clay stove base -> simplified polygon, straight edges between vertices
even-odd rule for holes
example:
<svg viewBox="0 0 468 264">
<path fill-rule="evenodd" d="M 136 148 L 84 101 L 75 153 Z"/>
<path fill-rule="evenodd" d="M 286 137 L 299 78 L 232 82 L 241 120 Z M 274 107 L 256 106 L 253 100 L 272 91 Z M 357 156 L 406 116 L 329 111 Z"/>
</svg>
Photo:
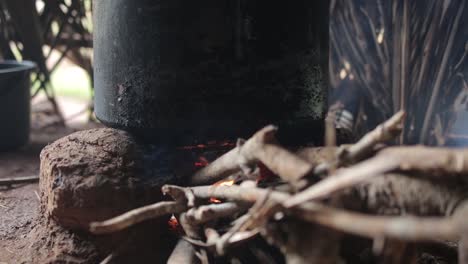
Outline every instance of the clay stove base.
<svg viewBox="0 0 468 264">
<path fill-rule="evenodd" d="M 160 260 L 164 264 L 176 241 L 168 229 L 165 219 L 145 223 L 130 231 L 107 236 L 92 236 L 87 231 L 87 225 L 90 221 L 106 219 L 133 208 L 161 200 L 160 186 L 175 177 L 148 177 L 155 174 L 155 168 L 147 170 L 148 150 L 143 148 L 127 134 L 118 130 L 105 128 L 78 132 L 65 137 L 44 148 L 41 157 L 41 179 L 39 191 L 35 183 L 2 192 L 0 197 L 6 197 L 7 203 L 1 203 L 2 207 L 13 219 L 3 218 L 3 225 L 10 225 L 3 229 L 6 233 L 0 241 L 0 262 L 43 263 L 97 263 L 114 251 L 112 263 L 145 263 L 145 259 Z M 41 204 L 37 199 L 40 192 Z M 15 197 L 10 201 L 9 196 Z"/>
</svg>

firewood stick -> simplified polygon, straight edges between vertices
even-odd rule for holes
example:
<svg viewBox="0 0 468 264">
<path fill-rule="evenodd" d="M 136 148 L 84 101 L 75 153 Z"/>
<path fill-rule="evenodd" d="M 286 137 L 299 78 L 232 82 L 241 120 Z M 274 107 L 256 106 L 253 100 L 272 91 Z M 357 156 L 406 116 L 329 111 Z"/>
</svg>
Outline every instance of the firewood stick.
<svg viewBox="0 0 468 264">
<path fill-rule="evenodd" d="M 374 151 L 375 146 L 395 138 L 401 133 L 403 120 L 405 115 L 405 111 L 399 111 L 389 119 L 375 128 L 375 129 L 369 132 L 357 142 L 355 144 L 347 145 L 340 147 L 337 152 L 337 157 L 335 161 L 328 162 L 320 164 L 315 169 L 315 173 L 322 174 L 333 169 L 349 163 L 354 163 L 364 158 Z"/>
<path fill-rule="evenodd" d="M 271 144 L 264 144 L 255 154 L 256 158 L 262 162 L 269 169 L 284 180 L 291 183 L 295 184 L 299 180 L 313 171 L 313 165 L 302 159 L 296 155 L 281 147 L 277 145 Z"/>
<path fill-rule="evenodd" d="M 183 239 L 195 246 L 200 247 L 208 248 L 211 250 L 216 250 L 217 243 L 221 237 L 217 231 L 213 229 L 207 228 L 205 230 L 206 242 L 197 239 L 193 239 L 187 236 L 183 237 Z M 243 231 L 238 232 L 228 239 L 226 246 L 229 247 L 233 245 L 240 244 L 252 239 L 260 233 L 260 229 L 253 229 L 255 230 Z"/>
<path fill-rule="evenodd" d="M 239 171 L 244 167 L 254 166 L 257 161 L 263 162 L 268 168 L 288 182 L 293 182 L 298 180 L 313 170 L 312 165 L 285 149 L 275 144 L 274 136 L 277 130 L 275 126 L 270 125 L 255 133 L 251 138 L 244 142 L 240 141 L 237 147 L 228 152 L 207 166 L 196 173 L 191 180 L 191 185 L 196 185 L 212 183 Z"/>
<path fill-rule="evenodd" d="M 131 226 L 142 222 L 146 220 L 152 219 L 166 215 L 173 214 L 177 214 L 182 212 L 187 209 L 187 205 L 179 202 L 158 202 L 160 203 L 153 204 L 132 210 L 118 216 L 102 222 L 92 222 L 90 225 L 90 232 L 97 234 L 106 234 L 116 232 L 122 230 Z"/>
<path fill-rule="evenodd" d="M 307 202 L 299 205 L 297 209 L 303 212 L 305 211 L 309 213 L 304 215 L 305 220 L 313 220 L 325 226 L 358 235 L 371 237 L 384 236 L 412 241 L 419 240 L 450 239 L 456 238 L 459 233 L 459 226 L 458 222 L 451 219 L 437 218 L 428 218 L 420 217 L 416 218 L 408 217 L 394 217 L 372 216 L 356 213 L 349 213 L 343 210 L 323 206 L 316 203 Z M 193 187 L 191 189 L 195 196 L 201 198 L 215 197 L 224 199 L 228 199 L 253 203 L 265 195 L 267 190 L 256 188 L 246 188 L 235 186 L 208 186 L 204 187 Z M 280 192 L 270 191 L 269 198 L 278 202 L 286 200 L 292 196 Z M 407 231 L 405 227 L 406 224 L 411 227 L 416 226 L 413 230 Z M 461 217 L 458 219 L 465 219 Z"/>
<path fill-rule="evenodd" d="M 296 196 L 292 196 L 286 193 L 253 187 L 231 186 L 210 186 L 188 187 L 187 188 L 169 185 L 163 186 L 163 192 L 168 193 L 177 193 L 178 195 L 189 192 L 199 199 L 208 199 L 213 197 L 247 203 L 254 203 L 263 197 L 268 194 L 269 200 L 279 203 L 283 203 L 285 201 L 292 200 Z M 159 208 L 154 214 L 148 214 L 143 216 L 139 216 L 140 213 L 146 214 L 147 208 L 142 208 L 136 209 L 117 217 L 104 222 L 104 226 L 102 223 L 94 224 L 96 230 L 95 233 L 108 233 L 117 231 L 128 227 L 135 223 L 141 222 L 146 219 L 157 217 L 162 215 Z M 185 211 L 187 207 L 177 202 L 163 202 L 167 207 L 163 207 L 168 213 L 179 213 Z M 157 208 L 161 207 L 160 203 L 148 206 Z M 300 208 L 304 202 L 298 205 Z M 176 204 L 178 206 L 171 207 Z M 103 228 L 99 228 L 102 224 Z M 311 204 L 309 201 L 307 204 Z"/>
<path fill-rule="evenodd" d="M 359 213 L 353 213 L 345 210 L 332 208 L 313 202 L 305 202 L 292 209 L 298 217 L 323 225 L 327 227 L 357 235 L 368 237 L 387 237 L 412 241 L 447 239 L 455 239 L 459 236 L 466 218 L 466 213 L 460 213 L 451 218 L 398 217 L 376 216 L 372 216 Z M 197 198 L 202 199 L 214 197 L 252 204 L 263 199 L 268 195 L 268 200 L 279 203 L 290 198 L 289 194 L 253 187 L 229 186 L 211 186 L 189 187 L 185 188 L 181 187 L 166 185 L 164 186 L 165 192 L 170 192 L 174 190 L 187 189 Z M 127 220 L 127 225 L 138 222 L 134 220 Z M 182 205 L 179 212 L 183 211 L 187 208 Z M 110 232 L 120 230 L 114 226 L 113 230 L 108 231 Z M 171 207 L 176 205 L 181 206 L 181 204 L 175 202 Z M 176 212 L 173 208 L 170 212 Z"/>
<path fill-rule="evenodd" d="M 195 208 L 190 209 L 186 214 L 187 220 L 194 224 L 201 224 L 209 222 L 224 217 L 231 216 L 236 213 L 243 209 L 235 203 L 229 202 L 227 203 L 215 204 L 205 205 Z"/>
<path fill-rule="evenodd" d="M 37 176 L 25 176 L 27 177 L 23 177 L 5 178 L 1 178 L 0 181 L 0 186 L 5 186 L 17 184 L 30 183 L 38 182 L 39 181 L 39 177 Z"/>
<path fill-rule="evenodd" d="M 448 179 L 460 180 L 468 182 L 468 160 L 468 148 L 459 149 L 427 147 L 423 146 L 403 146 L 401 147 L 390 147 L 383 150 L 378 153 L 378 156 L 384 157 L 388 159 L 399 161 L 398 171 L 414 173 L 416 177 L 422 175 L 433 179 L 447 180 Z"/>
<path fill-rule="evenodd" d="M 206 243 L 209 245 L 215 245 L 216 243 L 216 241 L 218 241 L 220 237 L 220 235 L 215 229 L 211 228 L 205 228 L 204 232 L 206 239 Z"/>
<path fill-rule="evenodd" d="M 177 244 L 170 256 L 167 262 L 169 264 L 190 263 L 195 263 L 195 251 L 193 246 L 188 242 L 182 239 L 180 239 Z"/>
<path fill-rule="evenodd" d="M 434 181 L 430 181 L 410 175 L 399 173 L 390 173 L 377 177 L 373 178 L 364 184 L 355 187 L 353 191 L 339 194 L 340 198 L 344 205 L 359 211 L 364 210 L 368 213 L 375 214 L 392 215 L 402 213 L 423 216 L 427 215 L 438 216 L 443 216 L 452 215 L 463 201 L 467 198 L 466 193 L 467 188 L 463 186 L 456 186 L 449 184 L 441 184 Z"/>
<path fill-rule="evenodd" d="M 189 221 L 188 217 L 186 212 L 184 212 L 180 214 L 179 218 L 179 222 L 181 225 L 187 236 L 192 239 L 200 240 L 202 236 L 201 233 L 201 228 L 194 222 Z M 202 248 L 194 248 L 195 256 L 199 259 L 201 263 L 208 263 L 208 259 L 206 250 Z"/>
<path fill-rule="evenodd" d="M 376 176 L 391 172 L 411 172 L 416 176 L 421 175 L 426 178 L 446 180 L 449 178 L 456 180 L 468 181 L 468 149 L 448 149 L 418 146 L 410 147 L 393 147 L 387 148 L 381 151 L 374 157 L 351 167 L 338 170 L 335 174 L 327 178 L 303 191 L 285 203 L 285 207 L 291 207 L 309 200 L 321 198 L 343 189 L 350 187 Z"/>
<path fill-rule="evenodd" d="M 182 227 L 184 231 L 187 236 L 193 239 L 200 239 L 201 237 L 200 231 L 198 226 L 188 220 L 187 217 L 186 212 L 184 212 L 180 214 L 179 218 L 179 222 Z"/>
<path fill-rule="evenodd" d="M 182 187 L 171 185 L 165 185 L 162 187 L 163 193 L 170 194 L 174 192 L 177 193 L 190 191 L 196 197 L 200 199 L 208 199 L 213 197 L 219 199 L 223 199 L 247 203 L 254 203 L 258 200 L 261 199 L 267 195 L 272 201 L 283 202 L 291 197 L 289 194 L 271 190 L 253 187 L 244 187 L 236 185 L 228 186 L 204 186 L 186 187 Z"/>
<path fill-rule="evenodd" d="M 180 200 L 176 202 L 161 202 L 132 210 L 123 214 L 102 222 L 94 222 L 90 224 L 90 231 L 95 234 L 105 234 L 120 231 L 131 226 L 147 220 L 170 214 L 176 214 L 181 213 L 187 210 L 189 207 Z M 176 193 L 175 197 L 180 197 L 180 193 L 192 193 L 198 198 L 206 199 L 217 196 L 219 193 L 219 198 L 227 198 L 243 202 L 253 203 L 258 199 L 267 194 L 269 191 L 265 189 L 254 188 L 250 187 L 248 188 L 236 186 L 207 186 L 187 188 L 169 185 L 165 185 L 163 188 L 163 192 L 167 194 Z M 281 192 L 271 192 L 269 198 L 273 194 L 275 198 L 275 201 L 280 201 L 289 197 L 289 195 Z"/>
<path fill-rule="evenodd" d="M 402 217 L 374 216 L 350 212 L 340 209 L 336 209 L 313 202 L 305 202 L 296 207 L 297 216 L 305 220 L 314 222 L 330 228 L 353 234 L 368 237 L 387 237 L 405 240 L 414 241 L 448 239 L 455 239 L 459 236 L 460 226 L 465 217 L 450 218 L 418 217 Z M 236 186 L 204 186 L 190 188 L 196 197 L 201 198 L 215 197 L 253 203 L 266 194 L 267 190 L 256 188 L 247 188 Z M 292 196 L 287 194 L 273 191 L 269 191 L 269 199 L 280 202 Z"/>
<path fill-rule="evenodd" d="M 290 208 L 311 200 L 326 197 L 336 192 L 355 185 L 371 178 L 378 176 L 396 169 L 399 164 L 397 160 L 388 160 L 379 156 L 378 156 L 360 163 L 354 166 L 337 170 L 335 174 L 326 178 L 314 185 L 295 195 L 290 199 L 284 202 L 285 207 Z"/>
<path fill-rule="evenodd" d="M 359 141 L 344 148 L 339 154 L 339 159 L 343 162 L 353 162 L 358 160 L 364 157 L 373 151 L 373 149 L 376 145 L 380 143 L 384 143 L 397 137 L 401 132 L 405 115 L 405 111 L 399 111 L 389 119 L 375 128 L 375 129 L 364 135 Z"/>
<path fill-rule="evenodd" d="M 301 204 L 297 208 L 299 217 L 334 229 L 353 234 L 368 237 L 387 237 L 411 241 L 436 240 L 434 241 L 445 239 L 453 240 L 458 238 L 463 224 L 467 215 L 461 215 L 453 218 L 431 217 L 402 217 L 374 216 L 350 212 L 340 209 L 336 209 L 315 203 L 311 202 Z M 200 197 L 209 197 L 213 196 L 236 200 L 248 201 L 252 202 L 260 198 L 265 193 L 256 188 L 236 188 L 236 186 L 220 186 L 215 188 L 207 187 L 198 187 L 192 188 L 195 196 Z M 283 199 L 287 199 L 290 195 L 272 191 L 269 195 L 271 199 L 279 201 Z"/>
<path fill-rule="evenodd" d="M 460 235 L 465 217 L 454 217 L 450 218 L 436 217 L 389 216 L 376 216 L 359 213 L 323 206 L 319 206 L 316 204 L 303 204 L 300 209 L 294 210 L 296 216 L 305 220 L 320 224 L 333 229 L 360 236 L 371 238 L 385 237 L 408 241 L 428 241 L 457 240 Z"/>
<path fill-rule="evenodd" d="M 240 231 L 241 228 L 249 218 L 248 216 L 247 218 L 243 218 L 243 221 L 237 221 L 229 230 L 229 231 L 224 234 L 216 241 L 215 245 L 216 251 L 219 255 L 223 256 L 225 254 L 228 243 L 229 245 L 229 241 L 233 236 L 233 235 Z"/>
<path fill-rule="evenodd" d="M 209 184 L 224 178 L 236 172 L 240 171 L 239 163 L 241 162 L 246 163 L 251 162 L 253 158 L 251 155 L 245 158 L 242 154 L 246 153 L 250 154 L 253 149 L 257 148 L 260 142 L 264 142 L 266 138 L 271 137 L 274 132 L 278 129 L 273 126 L 267 126 L 256 133 L 242 145 L 239 145 L 205 167 L 199 171 L 192 177 L 191 181 L 192 185 Z"/>
<path fill-rule="evenodd" d="M 215 182 L 225 178 L 241 170 L 237 162 L 237 160 L 239 149 L 236 147 L 218 158 L 207 166 L 195 173 L 191 179 L 191 185 L 211 184 Z"/>
<path fill-rule="evenodd" d="M 216 241 L 215 245 L 216 251 L 219 255 L 224 255 L 228 247 L 235 236 L 245 237 L 246 232 L 250 227 L 252 222 L 258 222 L 257 219 L 260 214 L 262 214 L 261 209 L 263 209 L 268 199 L 270 192 L 267 192 L 264 196 L 257 200 L 245 215 L 239 218 L 232 223 L 232 227 Z M 247 237 L 251 237 L 259 232 L 258 228 L 254 228 L 253 231 L 247 232 Z"/>
</svg>

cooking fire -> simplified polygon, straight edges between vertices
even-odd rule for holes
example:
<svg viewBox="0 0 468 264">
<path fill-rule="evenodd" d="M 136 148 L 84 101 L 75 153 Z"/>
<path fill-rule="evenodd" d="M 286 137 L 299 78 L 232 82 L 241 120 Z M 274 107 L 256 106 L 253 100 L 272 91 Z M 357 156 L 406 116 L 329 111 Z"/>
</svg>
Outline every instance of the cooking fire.
<svg viewBox="0 0 468 264">
<path fill-rule="evenodd" d="M 375 0 L 309 0 L 287 1 L 255 0 L 128 0 L 0 0 L 0 264 L 15 263 L 170 263 L 272 264 L 385 263 L 468 263 L 468 84 L 467 0 Z M 85 83 L 89 90 L 86 94 L 75 86 Z"/>
</svg>

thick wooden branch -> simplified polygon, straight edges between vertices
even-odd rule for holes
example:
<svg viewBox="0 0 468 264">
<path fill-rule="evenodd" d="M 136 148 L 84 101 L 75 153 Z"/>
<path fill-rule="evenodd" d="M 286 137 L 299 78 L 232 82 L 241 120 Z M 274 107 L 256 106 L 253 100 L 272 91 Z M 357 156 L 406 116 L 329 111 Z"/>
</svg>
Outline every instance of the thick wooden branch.
<svg viewBox="0 0 468 264">
<path fill-rule="evenodd" d="M 192 178 L 191 185 L 209 184 L 224 178 L 243 169 L 251 167 L 260 161 L 263 163 L 272 171 L 288 182 L 295 182 L 312 171 L 313 166 L 294 154 L 276 144 L 275 135 L 277 127 L 270 125 L 255 133 L 251 138 L 246 141 L 239 141 L 238 146 L 220 157 L 207 166 L 196 173 Z"/>
<path fill-rule="evenodd" d="M 383 157 L 389 160 L 397 160 L 399 164 L 397 171 L 408 172 L 413 174 L 433 179 L 448 180 L 460 180 L 468 183 L 468 149 L 439 148 L 422 146 L 404 146 L 400 147 L 390 147 L 383 150 L 378 153 L 378 156 Z"/>
<path fill-rule="evenodd" d="M 335 174 L 330 176 L 300 193 L 296 195 L 290 200 L 285 202 L 285 207 L 293 207 L 304 202 L 328 196 L 336 192 L 363 182 L 377 176 L 392 172 L 404 172 L 429 179 L 451 180 L 468 182 L 468 149 L 455 149 L 439 148 L 419 146 L 412 146 L 408 147 L 393 147 L 387 148 L 381 151 L 374 157 L 364 161 L 354 166 L 337 170 Z"/>
<path fill-rule="evenodd" d="M 294 207 L 311 200 L 326 197 L 336 192 L 363 182 L 373 177 L 375 177 L 394 170 L 398 168 L 399 162 L 395 160 L 388 160 L 384 157 L 378 156 L 360 163 L 354 166 L 337 170 L 335 174 L 328 177 L 292 197 L 291 199 L 284 201 L 284 206 L 288 208 Z"/>
<path fill-rule="evenodd" d="M 342 210 L 314 204 L 310 205 L 305 204 L 295 211 L 296 216 L 305 220 L 320 224 L 327 227 L 344 232 L 360 236 L 371 238 L 391 238 L 408 241 L 427 241 L 458 240 L 462 228 L 461 221 L 455 218 L 431 217 L 393 216 L 377 216 L 369 215 Z"/>
<path fill-rule="evenodd" d="M 204 186 L 186 187 L 182 187 L 171 185 L 166 185 L 162 187 L 164 193 L 180 192 L 181 190 L 185 192 L 189 190 L 196 198 L 203 199 L 208 199 L 213 197 L 219 199 L 223 199 L 247 203 L 254 203 L 258 200 L 261 199 L 267 195 L 273 201 L 281 202 L 290 198 L 290 195 L 286 193 L 259 188 L 253 187 L 245 187 L 236 185 L 230 186 Z"/>
<path fill-rule="evenodd" d="M 158 202 L 160 203 L 153 204 L 132 210 L 125 213 L 121 215 L 105 221 L 101 222 L 94 222 L 90 224 L 90 232 L 97 234 L 106 234 L 116 232 L 127 228 L 131 226 L 142 222 L 146 220 L 157 218 L 165 215 L 181 213 L 187 209 L 187 205 L 179 202 Z"/>
<path fill-rule="evenodd" d="M 208 184 L 213 183 L 241 170 L 240 165 L 253 162 L 253 158 L 250 154 L 252 149 L 256 149 L 261 142 L 265 142 L 266 138 L 271 138 L 278 128 L 271 126 L 267 126 L 256 133 L 247 141 L 226 153 L 196 173 L 194 175 L 191 180 L 192 185 Z M 248 153 L 247 157 L 243 156 L 244 153 Z"/>
</svg>

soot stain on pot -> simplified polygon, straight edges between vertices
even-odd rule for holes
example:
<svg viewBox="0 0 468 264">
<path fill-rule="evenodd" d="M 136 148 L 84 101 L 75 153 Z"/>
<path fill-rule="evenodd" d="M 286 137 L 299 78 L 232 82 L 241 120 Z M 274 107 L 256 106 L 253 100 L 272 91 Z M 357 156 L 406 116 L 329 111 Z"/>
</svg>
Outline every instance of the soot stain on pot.
<svg viewBox="0 0 468 264">
<path fill-rule="evenodd" d="M 124 81 L 116 85 L 116 90 L 118 94 L 117 100 L 118 106 L 117 108 L 119 121 L 125 126 L 134 127 L 145 127 L 150 126 L 153 120 L 150 118 L 154 118 L 154 113 L 145 113 L 145 111 L 152 111 L 150 106 L 154 106 L 156 102 L 153 93 L 152 85 L 156 82 L 153 80 L 155 71 L 153 71 L 136 66 L 132 66 L 126 71 L 119 76 L 124 76 Z"/>
<path fill-rule="evenodd" d="M 244 2 L 238 10 L 228 1 L 212 1 L 202 4 L 196 2 L 183 0 L 162 2 L 156 9 L 149 3 L 132 2 L 129 6 L 135 9 L 135 13 L 128 13 L 129 19 L 120 26 L 127 31 L 127 36 L 120 35 L 125 51 L 131 50 L 132 56 L 124 56 L 113 61 L 101 60 L 109 63 L 110 75 L 103 75 L 108 81 L 109 87 L 105 87 L 106 100 L 112 100 L 103 111 L 98 111 L 98 117 L 111 126 L 150 134 L 157 138 L 160 133 L 187 135 L 193 135 L 221 129 L 213 134 L 225 135 L 225 131 L 246 134 L 268 123 L 293 122 L 297 119 L 305 119 L 322 122 L 325 110 L 327 82 L 324 72 L 328 69 L 320 62 L 329 57 L 326 52 L 328 29 L 324 35 L 318 27 L 328 28 L 324 19 L 318 19 L 318 15 L 328 8 L 304 0 L 288 6 L 263 0 Z M 267 12 L 264 8 L 264 4 L 271 7 Z M 251 131 L 240 131 L 242 127 Z"/>
<path fill-rule="evenodd" d="M 171 70 L 159 70 L 155 67 L 150 66 L 146 69 L 136 66 L 131 67 L 121 76 L 126 76 L 125 81 L 117 85 L 119 113 L 120 121 L 129 126 L 138 127 L 176 127 L 179 122 L 191 122 L 195 119 L 202 120 L 233 119 L 246 118 L 252 120 L 275 120 L 287 118 L 292 112 L 294 117 L 311 117 L 318 120 L 324 115 L 324 84 L 323 75 L 312 54 L 302 53 L 292 54 L 278 60 L 272 60 L 259 65 L 244 65 L 234 69 L 218 61 L 206 61 L 187 69 Z"/>
</svg>

